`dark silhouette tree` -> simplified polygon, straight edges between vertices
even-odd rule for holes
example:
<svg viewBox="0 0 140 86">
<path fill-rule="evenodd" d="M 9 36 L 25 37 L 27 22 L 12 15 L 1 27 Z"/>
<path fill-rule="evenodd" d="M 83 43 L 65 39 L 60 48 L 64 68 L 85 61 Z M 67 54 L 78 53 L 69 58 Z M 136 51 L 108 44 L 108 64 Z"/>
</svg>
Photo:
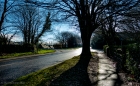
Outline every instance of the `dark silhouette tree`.
<svg viewBox="0 0 140 86">
<path fill-rule="evenodd" d="M 140 4 L 134 8 L 130 10 L 123 16 L 122 17 L 122 18 L 119 22 L 119 27 L 122 32 L 122 34 L 123 32 L 126 37 L 126 34 L 128 38 L 129 36 L 129 40 L 134 40 L 136 42 L 140 44 L 140 34 L 139 36 L 140 32 L 140 23 L 139 25 L 140 21 L 140 15 L 139 17 L 140 13 Z"/>
<path fill-rule="evenodd" d="M 38 5 L 39 6 L 50 8 L 53 10 L 56 10 L 54 11 L 61 14 L 58 15 L 59 19 L 70 19 L 70 21 L 73 17 L 75 21 L 76 20 L 77 20 L 81 34 L 82 44 L 82 48 L 81 59 L 83 58 L 87 59 L 91 57 L 90 48 L 90 39 L 93 32 L 97 29 L 98 29 L 101 24 L 105 24 L 107 19 L 111 17 L 122 15 L 126 14 L 125 13 L 136 5 L 138 4 L 139 0 L 51 0 L 50 2 L 48 1 L 45 3 L 44 1 L 43 3 L 39 2 L 29 1 L 31 2 Z M 110 15 L 107 15 L 108 14 Z M 104 16 L 105 15 L 107 16 Z"/>
<path fill-rule="evenodd" d="M 14 12 L 13 9 L 18 5 L 19 5 L 19 3 L 17 4 L 15 0 L 2 0 L 0 3 L 0 45 L 6 45 L 10 44 L 11 39 L 12 39 L 17 32 L 17 31 L 9 28 L 13 27 L 11 22 L 10 21 L 11 14 L 15 13 Z M 11 36 L 8 34 L 13 34 Z"/>
<path fill-rule="evenodd" d="M 63 12 L 67 15 L 62 14 L 64 15 L 63 18 L 68 18 L 74 15 L 77 20 L 78 21 L 81 34 L 82 43 L 83 43 L 81 56 L 85 58 L 85 57 L 87 58 L 91 56 L 90 49 L 90 39 L 93 32 L 97 29 L 98 29 L 101 24 L 105 24 L 106 20 L 111 17 L 113 16 L 123 15 L 126 11 L 130 9 L 134 6 L 136 5 L 138 0 L 137 1 L 131 0 L 99 0 L 56 0 L 55 3 L 54 7 L 61 12 Z M 106 14 L 106 16 L 103 15 Z M 107 15 L 108 14 L 110 15 Z"/>
</svg>

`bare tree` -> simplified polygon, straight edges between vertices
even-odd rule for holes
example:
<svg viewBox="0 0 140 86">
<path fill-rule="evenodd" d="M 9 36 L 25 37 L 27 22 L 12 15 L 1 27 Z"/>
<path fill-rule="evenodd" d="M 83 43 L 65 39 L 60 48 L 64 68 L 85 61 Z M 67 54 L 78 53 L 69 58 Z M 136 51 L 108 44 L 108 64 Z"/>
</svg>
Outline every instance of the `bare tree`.
<svg viewBox="0 0 140 86">
<path fill-rule="evenodd" d="M 61 47 L 66 47 L 68 39 L 72 36 L 72 33 L 67 31 L 65 32 L 61 32 L 57 31 L 59 32 L 55 33 L 55 39 L 63 46 Z"/>
<path fill-rule="evenodd" d="M 55 35 L 56 40 L 61 44 L 63 48 L 70 47 L 75 47 L 80 45 L 81 41 L 80 37 L 76 34 L 75 34 L 71 32 L 66 31 L 62 32 L 57 32 Z"/>
<path fill-rule="evenodd" d="M 30 44 L 34 45 L 34 49 L 36 52 L 36 45 L 38 42 L 40 38 L 46 31 L 50 30 L 51 27 L 50 14 L 49 12 L 48 15 L 47 14 L 46 19 L 44 25 L 42 25 L 43 22 L 41 18 L 42 18 L 42 17 L 39 12 L 37 8 L 32 6 L 28 4 L 27 4 L 23 6 L 18 7 L 20 8 L 15 9 L 19 11 L 14 15 L 16 16 L 15 19 L 17 19 L 13 22 L 15 22 L 15 25 L 20 32 L 21 30 L 21 32 L 23 36 L 24 43 L 29 44 Z"/>
<path fill-rule="evenodd" d="M 115 43 L 116 31 L 115 30 L 117 26 L 117 18 L 113 17 L 111 17 L 106 20 L 106 24 L 102 24 L 101 29 L 102 27 L 102 33 L 106 41 L 109 46 L 111 45 L 111 46 L 115 45 Z"/>
<path fill-rule="evenodd" d="M 77 47 L 81 45 L 81 41 L 80 36 L 74 33 L 73 32 L 71 36 L 67 41 L 67 45 L 69 48 L 73 47 Z"/>
<path fill-rule="evenodd" d="M 131 0 L 99 0 L 56 0 L 55 3 L 55 8 L 59 10 L 61 12 L 63 12 L 67 15 L 63 15 L 63 19 L 64 18 L 68 17 L 67 18 L 71 16 L 75 16 L 79 24 L 81 35 L 83 45 L 82 50 L 81 56 L 87 56 L 85 57 L 91 56 L 90 51 L 90 39 L 93 32 L 103 23 L 105 24 L 107 19 L 111 17 L 111 16 L 115 16 L 122 15 L 128 10 L 132 8 L 132 7 L 136 5 L 138 0 L 137 1 Z M 107 16 L 104 16 L 105 13 Z M 107 15 L 108 13 L 109 15 Z"/>
<path fill-rule="evenodd" d="M 1 32 L 4 28 L 4 23 L 6 19 L 8 16 L 9 15 L 12 13 L 12 9 L 18 4 L 14 4 L 17 2 L 14 0 L 3 0 L 2 2 L 1 0 L 0 7 L 0 34 Z"/>
<path fill-rule="evenodd" d="M 78 22 L 81 34 L 82 44 L 83 42 L 81 57 L 88 59 L 87 57 L 91 58 L 90 47 L 90 39 L 92 34 L 95 30 L 99 28 L 99 26 L 106 23 L 106 19 L 110 18 L 110 16 L 117 16 L 125 14 L 128 10 L 132 8 L 136 5 L 138 4 L 139 0 L 51 0 L 50 3 L 48 2 L 45 3 L 45 2 L 42 3 L 42 7 L 48 7 L 46 8 L 50 7 L 59 13 L 59 18 L 64 19 L 69 19 L 71 20 L 73 18 Z M 31 2 L 39 5 L 37 6 L 41 5 L 41 2 L 36 2 L 33 1 Z M 107 16 L 104 16 L 105 13 Z M 107 15 L 108 13 L 109 15 Z M 45 5 L 46 3 L 46 6 Z"/>
<path fill-rule="evenodd" d="M 119 22 L 119 29 L 123 32 L 126 37 L 126 35 L 132 40 L 134 40 L 138 43 L 140 43 L 140 34 L 139 36 L 140 32 L 140 16 L 139 18 L 140 12 L 140 6 L 139 5 L 134 8 L 128 11 L 122 18 Z"/>
<path fill-rule="evenodd" d="M 14 23 L 10 21 L 12 21 L 11 18 L 13 13 L 15 13 L 15 11 L 13 9 L 17 6 L 22 4 L 18 1 L 14 0 L 1 0 L 0 7 L 0 29 L 1 43 L 2 41 L 2 39 L 6 39 L 8 40 L 2 43 L 8 44 L 9 44 L 11 40 L 17 32 L 14 28 L 13 24 Z M 11 36 L 8 34 L 13 34 Z"/>
<path fill-rule="evenodd" d="M 6 0 L 4 0 L 3 7 L 3 11 L 1 8 L 1 12 L 2 12 L 0 16 L 0 33 L 1 33 L 3 22 L 4 24 L 4 20 L 6 16 L 6 13 L 8 9 L 6 8 L 8 8 L 7 5 L 8 1 Z"/>
</svg>

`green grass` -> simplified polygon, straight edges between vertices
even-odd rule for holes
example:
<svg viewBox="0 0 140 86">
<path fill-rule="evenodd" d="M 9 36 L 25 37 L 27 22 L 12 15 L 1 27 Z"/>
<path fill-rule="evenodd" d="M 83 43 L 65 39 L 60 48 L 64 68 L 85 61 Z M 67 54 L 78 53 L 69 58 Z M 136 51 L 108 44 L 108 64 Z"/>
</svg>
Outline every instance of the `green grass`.
<svg viewBox="0 0 140 86">
<path fill-rule="evenodd" d="M 41 49 L 36 53 L 30 52 L 18 53 L 14 53 L 8 54 L 1 56 L 0 55 L 0 59 L 12 58 L 20 56 L 24 56 L 38 54 L 43 54 L 55 52 L 55 50 L 49 50 Z"/>
<path fill-rule="evenodd" d="M 48 86 L 49 83 L 53 80 L 58 77 L 63 73 L 69 69 L 75 66 L 78 61 L 79 61 L 80 57 L 81 56 L 77 56 L 75 57 L 74 57 L 71 59 L 65 61 L 61 63 L 45 69 L 37 71 L 38 72 L 34 72 L 32 73 L 27 75 L 20 78 L 19 78 L 10 84 L 4 85 L 7 86 Z"/>
<path fill-rule="evenodd" d="M 37 54 L 43 54 L 55 52 L 55 50 L 48 50 L 42 49 L 40 50 L 39 50 Z"/>
</svg>

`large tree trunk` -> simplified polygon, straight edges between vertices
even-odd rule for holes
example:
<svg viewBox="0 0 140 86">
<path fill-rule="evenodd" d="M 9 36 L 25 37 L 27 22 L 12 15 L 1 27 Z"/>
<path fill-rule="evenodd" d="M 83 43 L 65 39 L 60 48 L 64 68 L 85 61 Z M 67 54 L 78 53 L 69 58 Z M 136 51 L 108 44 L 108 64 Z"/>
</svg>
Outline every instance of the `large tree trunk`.
<svg viewBox="0 0 140 86">
<path fill-rule="evenodd" d="M 81 62 L 88 65 L 88 63 L 90 59 L 92 56 L 90 50 L 90 40 L 92 32 L 91 32 L 87 29 L 83 29 L 85 30 L 81 30 L 81 34 L 82 44 L 82 50 L 80 58 L 80 62 Z"/>
<path fill-rule="evenodd" d="M 34 53 L 38 53 L 37 44 L 33 44 L 33 51 Z"/>
<path fill-rule="evenodd" d="M 85 33 L 82 34 L 81 32 L 82 44 L 82 51 L 81 55 L 84 56 L 91 56 L 90 47 L 90 41 L 91 35 L 89 35 Z"/>
</svg>

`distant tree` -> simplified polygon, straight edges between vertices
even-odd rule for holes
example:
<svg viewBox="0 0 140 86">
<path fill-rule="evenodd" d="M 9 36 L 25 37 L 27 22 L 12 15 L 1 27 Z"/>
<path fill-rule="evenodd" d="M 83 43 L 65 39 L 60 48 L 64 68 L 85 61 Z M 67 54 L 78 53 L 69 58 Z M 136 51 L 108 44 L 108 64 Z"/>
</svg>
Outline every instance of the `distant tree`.
<svg viewBox="0 0 140 86">
<path fill-rule="evenodd" d="M 94 34 L 91 39 L 91 47 L 94 49 L 103 49 L 103 45 L 105 45 L 105 40 L 103 35 L 99 34 Z"/>
<path fill-rule="evenodd" d="M 69 38 L 67 41 L 67 44 L 69 48 L 76 47 L 80 46 L 81 40 L 79 35 L 73 33 Z"/>
<path fill-rule="evenodd" d="M 58 42 L 63 46 L 61 47 L 66 47 L 68 39 L 72 36 L 72 33 L 71 33 L 67 31 L 65 32 L 59 32 L 55 33 L 55 37 Z"/>
<path fill-rule="evenodd" d="M 71 32 L 65 31 L 63 32 L 57 32 L 55 35 L 57 41 L 61 44 L 62 44 L 62 46 L 63 48 L 68 47 L 75 47 L 79 45 L 77 44 L 81 43 L 80 38 L 79 36 Z M 78 43 L 78 42 L 79 42 L 80 43 Z"/>
<path fill-rule="evenodd" d="M 77 45 L 76 38 L 73 36 L 72 36 L 68 39 L 67 44 L 69 48 L 71 48 L 76 46 Z"/>
</svg>

